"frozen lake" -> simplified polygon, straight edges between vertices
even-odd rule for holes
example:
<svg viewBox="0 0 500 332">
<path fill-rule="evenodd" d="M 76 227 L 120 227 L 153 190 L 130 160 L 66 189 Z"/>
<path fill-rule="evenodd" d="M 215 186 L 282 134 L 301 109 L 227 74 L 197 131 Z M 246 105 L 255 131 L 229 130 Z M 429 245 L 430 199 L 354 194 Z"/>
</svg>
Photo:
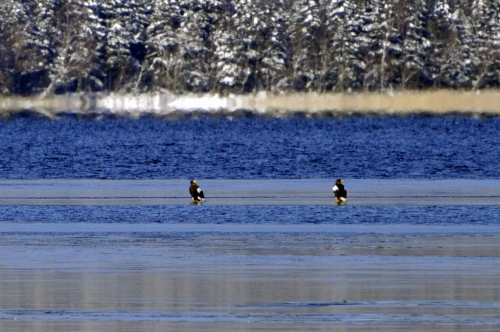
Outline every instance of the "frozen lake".
<svg viewBox="0 0 500 332">
<path fill-rule="evenodd" d="M 500 227 L 406 226 L 251 225 L 131 224 L 32 224 L 0 223 L 0 242 L 0 330 L 5 331 L 159 331 L 172 330 L 195 331 L 456 331 L 497 331 L 500 327 L 500 245 Z"/>
<path fill-rule="evenodd" d="M 183 180 L 0 180 L 0 205 L 182 205 L 186 205 L 191 203 L 188 191 L 189 179 Z M 500 205 L 500 180 L 492 179 L 460 179 L 438 180 L 398 179 L 345 179 L 349 199 L 347 206 L 412 205 Z M 335 179 L 263 180 L 203 180 L 198 180 L 208 199 L 204 204 L 208 206 L 259 205 L 289 205 L 300 206 L 319 205 L 327 206 L 334 205 L 332 189 Z"/>
<path fill-rule="evenodd" d="M 173 112 L 167 115 L 141 109 L 111 111 L 63 109 L 43 116 L 20 110 L 6 115 L 0 126 L 0 331 L 290 331 L 498 331 L 500 327 L 500 233 L 499 118 L 482 106 L 473 112 L 454 108 L 442 112 L 453 115 L 439 116 L 426 113 L 360 110 L 355 95 L 339 102 L 353 102 L 346 112 L 307 110 L 294 100 L 290 105 L 302 109 L 288 112 L 279 97 L 262 112 L 258 110 Z M 331 189 L 336 177 L 344 177 L 350 200 L 344 206 L 335 205 Z M 188 194 L 189 178 L 195 177 L 206 193 L 206 204 L 193 205 Z M 408 96 L 387 99 L 408 102 Z M 465 104 L 461 99 L 437 98 Z"/>
<path fill-rule="evenodd" d="M 0 180 L 0 290 L 0 331 L 160 331 L 171 330 L 194 331 L 477 331 L 497 331 L 500 327 L 500 225 L 498 221 L 499 180 L 379 180 L 345 179 L 350 199 L 346 206 L 335 206 L 331 193 L 332 179 L 297 180 L 198 180 L 207 194 L 207 202 L 201 206 L 192 205 L 187 194 L 188 180 Z"/>
</svg>

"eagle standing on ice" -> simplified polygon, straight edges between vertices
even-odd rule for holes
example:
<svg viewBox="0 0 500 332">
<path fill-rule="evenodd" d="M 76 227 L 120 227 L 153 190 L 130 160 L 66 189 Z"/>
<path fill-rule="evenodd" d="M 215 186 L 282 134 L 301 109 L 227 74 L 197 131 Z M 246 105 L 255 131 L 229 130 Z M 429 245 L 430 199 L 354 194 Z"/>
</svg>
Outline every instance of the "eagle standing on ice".
<svg viewBox="0 0 500 332">
<path fill-rule="evenodd" d="M 198 203 L 205 200 L 204 194 L 200 186 L 198 186 L 196 180 L 194 180 L 194 179 L 190 181 L 190 185 L 189 190 L 191 197 L 192 195 L 193 203 Z"/>
<path fill-rule="evenodd" d="M 343 184 L 344 180 L 342 179 L 337 179 L 333 188 L 332 189 L 336 198 L 336 203 L 338 203 L 339 204 L 347 201 L 347 192 Z"/>
</svg>

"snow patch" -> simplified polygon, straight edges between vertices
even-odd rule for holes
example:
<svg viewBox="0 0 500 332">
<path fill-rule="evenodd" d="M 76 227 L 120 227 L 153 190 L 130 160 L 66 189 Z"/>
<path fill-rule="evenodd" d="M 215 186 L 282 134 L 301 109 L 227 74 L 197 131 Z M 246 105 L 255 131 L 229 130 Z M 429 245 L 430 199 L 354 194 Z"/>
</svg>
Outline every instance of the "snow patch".
<svg viewBox="0 0 500 332">
<path fill-rule="evenodd" d="M 205 95 L 200 96 L 194 95 L 185 95 L 187 96 L 174 97 L 172 102 L 168 102 L 168 108 L 175 110 L 203 110 L 210 111 L 224 109 L 228 108 L 228 99 L 224 98 L 214 95 L 215 96 Z"/>
</svg>

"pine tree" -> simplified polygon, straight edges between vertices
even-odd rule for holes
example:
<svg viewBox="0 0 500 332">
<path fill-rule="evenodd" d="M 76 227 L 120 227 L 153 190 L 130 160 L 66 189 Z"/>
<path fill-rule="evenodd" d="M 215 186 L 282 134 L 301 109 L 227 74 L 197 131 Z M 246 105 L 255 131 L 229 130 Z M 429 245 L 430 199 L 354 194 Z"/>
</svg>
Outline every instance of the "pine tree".
<svg viewBox="0 0 500 332">
<path fill-rule="evenodd" d="M 9 13 L 12 12 L 12 7 L 15 3 L 11 0 L 6 0 L 0 4 L 0 75 L 0 94 L 5 94 L 9 93 L 13 86 L 13 82 L 15 59 L 15 55 L 10 48 L 9 41 L 12 35 L 12 31 L 9 30 L 10 26 L 8 23 L 9 17 Z"/>
<path fill-rule="evenodd" d="M 129 92 L 136 91 L 141 83 L 143 71 L 144 69 L 142 65 L 145 59 L 146 55 L 145 32 L 149 23 L 152 8 L 147 0 L 105 0 L 100 4 L 99 11 L 99 15 L 103 20 L 106 27 L 106 42 L 104 45 L 104 54 L 106 65 L 106 80 L 105 85 L 108 90 Z"/>
<path fill-rule="evenodd" d="M 182 27 L 185 19 L 184 17 L 185 11 L 181 7 L 179 1 L 175 0 L 156 0 L 153 4 L 153 9 L 151 17 L 151 22 L 146 32 L 146 40 L 147 54 L 145 66 L 147 82 L 149 90 L 160 90 L 165 89 L 171 91 L 182 91 L 184 86 L 180 80 L 183 59 L 181 49 L 182 48 L 180 36 Z"/>
<path fill-rule="evenodd" d="M 401 37 L 403 41 L 401 57 L 399 64 L 401 76 L 401 89 L 414 88 L 425 88 L 427 84 L 432 80 L 426 68 L 426 62 L 428 57 L 428 53 L 431 43 L 427 37 L 429 33 L 426 28 L 428 15 L 425 0 L 399 0 L 396 10 L 403 14 L 399 25 Z"/>
<path fill-rule="evenodd" d="M 500 83 L 500 2 L 488 0 L 328 0 L 276 0 L 80 0 L 5 0 L 0 2 L 0 93 L 56 93 L 98 91 L 140 92 L 157 90 L 230 93 L 269 91 L 325 91 L 407 89 L 434 87 L 477 89 L 497 87 Z"/>
<path fill-rule="evenodd" d="M 54 27 L 58 37 L 53 40 L 52 48 L 55 54 L 51 63 L 48 67 L 51 82 L 44 93 L 59 93 L 85 91 L 97 91 L 104 87 L 100 77 L 103 67 L 101 63 L 100 51 L 102 50 L 105 34 L 104 27 L 97 16 L 97 6 L 95 1 L 91 0 L 84 1 L 68 0 L 61 0 L 55 10 Z"/>
<path fill-rule="evenodd" d="M 470 13 L 469 20 L 473 34 L 472 36 L 473 42 L 471 50 L 471 62 L 474 67 L 474 71 L 471 76 L 472 86 L 475 90 L 484 87 L 490 87 L 497 86 L 500 78 L 498 72 L 500 68 L 500 4 L 494 1 L 474 0 L 469 9 Z"/>
<path fill-rule="evenodd" d="M 47 26 L 51 18 L 50 10 L 46 9 L 45 2 L 31 1 L 4 0 L 0 6 L 1 31 L 2 53 L 0 60 L 2 67 L 1 71 L 5 86 L 1 89 L 5 92 L 24 94 L 40 92 L 48 83 L 48 77 L 46 68 L 51 58 L 50 42 L 48 38 L 52 33 Z"/>
<path fill-rule="evenodd" d="M 258 1 L 245 0 L 238 3 L 236 7 L 236 16 L 235 20 L 237 32 L 241 42 L 241 47 L 242 61 L 247 68 L 246 78 L 243 87 L 245 92 L 270 91 L 275 89 L 282 82 L 286 79 L 286 71 L 287 51 L 288 43 L 286 39 L 287 22 L 286 13 L 290 12 L 287 3 L 283 0 L 274 1 L 256 0 Z"/>
<path fill-rule="evenodd" d="M 364 90 L 374 90 L 378 89 L 385 90 L 388 86 L 391 80 L 393 65 L 392 61 L 400 50 L 397 37 L 397 30 L 395 27 L 396 16 L 391 3 L 377 0 L 367 0 L 362 2 L 358 12 L 363 23 L 362 30 L 356 38 L 366 67 L 362 79 L 362 85 Z"/>
<path fill-rule="evenodd" d="M 237 15 L 235 5 L 228 1 L 224 5 L 226 12 L 220 19 L 215 27 L 213 34 L 213 57 L 215 85 L 214 89 L 217 93 L 226 92 L 240 93 L 243 89 L 243 84 L 246 77 L 246 66 L 242 60 L 241 46 L 235 19 Z"/>
<path fill-rule="evenodd" d="M 184 11 L 184 19 L 181 24 L 181 28 L 177 37 L 180 43 L 180 51 L 182 58 L 180 78 L 183 83 L 184 90 L 195 92 L 204 92 L 208 90 L 209 83 L 207 74 L 208 70 L 206 61 L 209 51 L 206 41 L 208 39 L 209 27 L 204 15 L 204 8 L 205 2 L 202 0 L 196 0 L 192 1 L 186 0 L 179 0 L 180 4 Z"/>
<path fill-rule="evenodd" d="M 496 1 L 488 1 L 486 9 L 484 13 L 486 23 L 482 26 L 487 29 L 488 41 L 485 48 L 486 58 L 480 69 L 480 74 L 474 84 L 474 88 L 477 89 L 485 87 L 487 88 L 500 87 L 500 3 Z"/>
<path fill-rule="evenodd" d="M 360 78 L 365 70 L 366 66 L 361 50 L 361 45 L 357 40 L 363 30 L 363 21 L 359 14 L 359 8 L 353 0 L 332 0 L 327 7 L 327 26 L 331 29 L 331 33 L 329 42 L 331 51 L 331 57 L 332 77 L 331 79 L 332 89 L 336 91 L 343 91 L 353 89 L 357 90 L 361 88 L 362 83 Z"/>
<path fill-rule="evenodd" d="M 315 90 L 323 91 L 327 89 L 328 80 L 331 75 L 331 49 L 329 45 L 330 35 L 330 27 L 327 26 L 327 16 L 325 3 L 317 0 L 301 0 L 293 2 L 292 15 L 292 21 L 288 32 L 291 46 L 290 59 L 293 78 L 293 88 L 300 91 Z"/>
<path fill-rule="evenodd" d="M 227 14 L 225 1 L 217 0 L 202 0 L 198 1 L 182 0 L 181 5 L 186 11 L 185 15 L 186 19 L 182 27 L 182 51 L 183 59 L 182 78 L 188 91 L 201 92 L 207 92 L 213 90 L 217 83 L 217 68 L 216 59 L 214 55 L 216 33 L 217 27 L 222 19 Z"/>
<path fill-rule="evenodd" d="M 457 78 L 460 74 L 461 68 L 461 64 L 464 58 L 463 51 L 457 27 L 460 22 L 458 15 L 459 13 L 453 3 L 448 3 L 448 1 L 437 1 L 433 9 L 432 18 L 435 23 L 435 37 L 432 44 L 432 56 L 430 64 L 430 68 L 432 75 L 435 87 L 456 87 Z"/>
</svg>

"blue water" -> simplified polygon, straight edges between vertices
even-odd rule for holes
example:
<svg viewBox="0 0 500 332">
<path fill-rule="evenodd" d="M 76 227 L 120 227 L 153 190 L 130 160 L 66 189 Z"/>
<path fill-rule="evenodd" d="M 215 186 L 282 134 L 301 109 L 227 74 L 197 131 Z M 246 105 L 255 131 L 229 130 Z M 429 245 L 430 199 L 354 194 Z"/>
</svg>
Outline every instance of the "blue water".
<svg viewBox="0 0 500 332">
<path fill-rule="evenodd" d="M 500 206 L 348 206 L 205 206 L 201 207 L 189 205 L 183 206 L 34 206 L 0 206 L 0 222 L 59 223 L 71 222 L 106 223 L 163 223 L 172 224 L 176 223 L 199 224 L 273 224 L 278 225 L 315 224 L 338 225 L 377 225 L 400 224 L 425 225 L 499 225 Z"/>
<path fill-rule="evenodd" d="M 243 116 L 237 119 L 201 115 L 176 119 L 81 119 L 71 116 L 50 120 L 29 115 L 0 122 L 0 179 L 90 178 L 95 179 L 246 179 L 375 178 L 403 179 L 408 178 L 437 179 L 451 178 L 486 179 L 500 177 L 500 117 L 477 118 L 462 116 L 415 115 L 406 117 L 396 116 L 352 116 L 344 118 L 307 118 L 298 116 L 283 119 L 261 116 Z M 173 223 L 268 223 L 285 224 L 308 223 L 357 224 L 450 224 L 498 225 L 499 206 L 382 206 L 346 207 L 328 206 L 219 206 L 215 207 L 175 206 L 29 206 L 0 205 L 0 222 L 38 222 L 145 223 L 150 222 Z"/>
<path fill-rule="evenodd" d="M 180 178 L 237 179 L 364 178 L 420 178 L 429 179 L 452 178 L 500 178 L 500 140 L 500 117 L 478 119 L 466 116 L 449 116 L 415 115 L 407 117 L 352 116 L 345 118 L 322 118 L 312 119 L 297 117 L 282 119 L 251 116 L 233 120 L 222 117 L 201 116 L 174 120 L 145 118 L 141 119 L 80 119 L 68 116 L 56 121 L 27 116 L 0 122 L 0 179 L 94 178 L 99 179 L 176 179 Z"/>
<path fill-rule="evenodd" d="M 251 116 L 234 119 L 201 115 L 176 119 L 81 119 L 69 116 L 54 121 L 27 115 L 0 122 L 0 183 L 0 217 L 1 289 L 0 324 L 3 330 L 20 326 L 46 331 L 89 330 L 123 330 L 124 325 L 137 330 L 182 329 L 192 331 L 207 328 L 220 331 L 249 330 L 329 330 L 335 325 L 350 331 L 374 330 L 397 331 L 417 326 L 423 329 L 485 330 L 498 329 L 498 272 L 499 260 L 497 240 L 500 233 L 500 202 L 498 192 L 485 185 L 488 180 L 500 178 L 500 118 L 416 115 L 407 117 L 352 116 L 344 118 L 277 118 Z M 311 205 L 211 205 L 209 186 L 206 205 L 193 205 L 187 195 L 188 180 L 193 177 L 208 185 L 207 179 L 264 179 L 259 185 L 273 183 L 270 179 L 328 179 L 325 195 L 331 195 L 332 178 L 345 177 L 348 191 L 355 179 L 385 179 L 376 183 L 405 182 L 399 179 L 451 179 L 460 185 L 434 189 L 431 196 L 419 190 L 420 205 L 412 205 L 410 190 L 403 186 L 409 203 L 355 205 L 356 194 L 344 205 Z M 153 179 L 155 185 L 162 179 L 177 179 L 186 185 L 186 199 L 175 195 L 177 205 L 112 205 L 105 198 L 168 199 L 157 185 L 134 196 L 137 181 L 120 181 L 121 186 L 102 186 L 110 191 L 98 196 L 95 181 L 87 188 L 84 181 L 69 188 L 71 181 L 33 181 L 32 179 Z M 472 204 L 461 191 L 463 184 L 472 186 L 479 181 Z M 291 196 L 306 197 L 308 190 L 299 188 Z M 94 200 L 99 205 L 76 205 Z M 383 191 L 381 197 L 391 197 L 394 193 Z M 378 198 L 370 189 L 364 195 Z M 450 196 L 460 200 L 451 204 Z"/>
</svg>

